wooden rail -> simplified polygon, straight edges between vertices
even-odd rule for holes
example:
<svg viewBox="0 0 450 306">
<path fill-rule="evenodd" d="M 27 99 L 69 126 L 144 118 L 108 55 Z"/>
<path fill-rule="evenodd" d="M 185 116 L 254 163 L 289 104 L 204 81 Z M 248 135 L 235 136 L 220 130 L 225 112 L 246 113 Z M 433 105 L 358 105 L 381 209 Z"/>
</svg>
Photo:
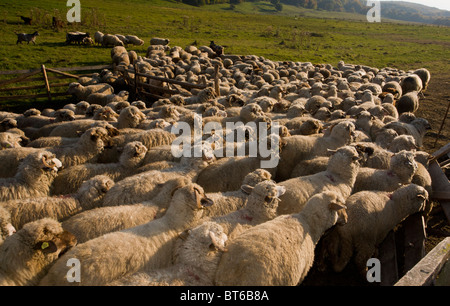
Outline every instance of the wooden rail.
<svg viewBox="0 0 450 306">
<path fill-rule="evenodd" d="M 93 66 L 73 67 L 51 68 L 45 67 L 45 65 L 41 65 L 41 67 L 37 69 L 20 70 L 4 71 L 0 71 L 0 76 L 16 76 L 10 79 L 0 81 L 0 92 L 13 93 L 9 95 L 0 96 L 0 101 L 13 100 L 18 100 L 47 97 L 49 101 L 53 98 L 51 97 L 68 96 L 67 92 L 52 92 L 52 88 L 66 87 L 71 83 L 69 82 L 60 83 L 61 80 L 73 79 L 77 79 L 82 76 L 92 75 L 92 73 L 74 74 L 69 72 L 87 72 L 98 71 L 104 69 L 111 69 L 112 65 L 99 65 Z M 45 93 L 25 94 L 17 94 L 18 91 L 24 91 L 33 90 L 36 89 L 40 89 L 45 90 Z M 25 85 L 10 87 L 6 86 L 14 83 L 25 83 Z M 30 84 L 30 83 L 43 82 L 41 85 Z M 58 79 L 59 83 L 52 83 L 50 82 Z M 53 76 L 49 76 L 49 72 L 53 74 Z M 37 76 L 41 73 L 41 77 Z"/>
</svg>

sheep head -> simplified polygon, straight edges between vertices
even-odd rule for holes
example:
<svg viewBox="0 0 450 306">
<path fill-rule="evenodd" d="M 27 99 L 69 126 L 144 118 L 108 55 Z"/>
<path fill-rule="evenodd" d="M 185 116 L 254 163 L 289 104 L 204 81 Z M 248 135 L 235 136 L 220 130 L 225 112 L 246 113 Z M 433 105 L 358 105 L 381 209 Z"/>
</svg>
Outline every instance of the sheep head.
<svg viewBox="0 0 450 306">
<path fill-rule="evenodd" d="M 102 200 L 107 192 L 113 187 L 115 183 L 112 179 L 105 175 L 97 175 L 86 181 L 81 185 L 77 193 L 80 199 L 80 203 L 84 209 L 90 209 L 101 206 Z"/>
<path fill-rule="evenodd" d="M 64 230 L 58 221 L 48 218 L 44 218 L 39 220 L 25 224 L 21 229 L 11 236 L 6 238 L 4 242 L 0 248 L 3 255 L 1 260 L 1 265 L 5 276 L 10 279 L 17 285 L 36 285 L 40 278 L 47 273 L 48 270 L 55 261 L 77 243 L 74 235 Z"/>
<path fill-rule="evenodd" d="M 255 216 L 260 216 L 270 220 L 274 218 L 277 214 L 277 210 L 279 201 L 281 196 L 286 192 L 286 187 L 278 185 L 274 182 L 270 180 L 266 180 L 259 183 L 254 187 L 247 185 L 242 185 L 241 190 L 245 193 L 249 194 L 248 203 L 247 201 L 246 208 Z"/>
<path fill-rule="evenodd" d="M 46 171 L 53 171 L 57 172 L 60 167 L 61 169 L 62 165 L 62 164 L 60 160 L 55 157 L 55 155 L 49 152 L 42 152 L 38 154 L 36 159 L 39 164 L 40 164 L 40 168 L 45 170 Z"/>
</svg>

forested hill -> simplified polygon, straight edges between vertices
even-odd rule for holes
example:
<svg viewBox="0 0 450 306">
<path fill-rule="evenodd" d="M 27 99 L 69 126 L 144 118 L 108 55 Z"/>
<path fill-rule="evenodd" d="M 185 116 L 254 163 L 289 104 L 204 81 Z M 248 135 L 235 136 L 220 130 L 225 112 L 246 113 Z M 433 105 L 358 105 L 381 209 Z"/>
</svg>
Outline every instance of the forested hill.
<svg viewBox="0 0 450 306">
<path fill-rule="evenodd" d="M 366 4 L 366 0 L 182 0 L 184 3 L 198 6 L 229 3 L 231 7 L 235 7 L 243 2 L 264 2 L 271 3 L 275 11 L 282 11 L 284 5 L 290 5 L 308 9 L 336 12 L 345 12 L 361 14 L 366 14 L 370 8 Z M 444 10 L 404 1 L 381 1 L 381 18 L 407 21 L 450 26 L 450 11 Z"/>
</svg>

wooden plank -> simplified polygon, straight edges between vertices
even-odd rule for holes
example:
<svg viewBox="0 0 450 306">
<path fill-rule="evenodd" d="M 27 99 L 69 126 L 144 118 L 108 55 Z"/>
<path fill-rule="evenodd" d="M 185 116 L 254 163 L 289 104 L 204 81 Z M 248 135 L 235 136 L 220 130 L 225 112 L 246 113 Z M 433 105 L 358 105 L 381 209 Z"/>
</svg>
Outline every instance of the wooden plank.
<svg viewBox="0 0 450 306">
<path fill-rule="evenodd" d="M 165 92 L 163 93 L 174 94 L 179 94 L 179 92 L 177 91 L 166 88 L 153 85 L 145 83 L 139 82 L 135 82 L 140 86 L 145 87 L 149 89 L 160 91 Z"/>
<path fill-rule="evenodd" d="M 450 143 L 449 143 L 442 147 L 438 150 L 431 154 L 432 155 L 434 159 L 438 159 L 444 155 L 450 152 Z"/>
<path fill-rule="evenodd" d="M 49 102 L 51 99 L 51 95 L 49 82 L 47 76 L 45 65 L 43 65 L 41 66 L 42 70 L 44 79 L 45 86 L 47 93 Z"/>
<path fill-rule="evenodd" d="M 439 200 L 446 200 L 450 201 L 450 191 L 434 191 L 432 194 L 432 199 Z"/>
<path fill-rule="evenodd" d="M 429 163 L 428 170 L 432 179 L 432 188 L 433 194 L 436 192 L 438 196 L 444 192 L 450 192 L 450 183 L 448 179 L 444 173 L 435 159 Z M 450 201 L 444 200 L 439 201 L 449 223 L 450 221 Z M 447 149 L 443 150 L 441 149 L 439 154 L 446 154 Z M 435 195 L 430 196 L 433 198 Z M 450 146 L 449 149 L 450 151 Z"/>
<path fill-rule="evenodd" d="M 59 71 L 88 71 L 92 70 L 111 69 L 113 65 L 94 65 L 94 66 L 74 67 L 70 67 L 52 68 Z M 27 69 L 25 70 L 16 70 L 4 71 L 0 71 L 0 75 L 26 74 L 29 73 L 36 71 L 36 69 Z"/>
<path fill-rule="evenodd" d="M 73 78 L 78 79 L 79 77 L 79 76 L 71 74 L 70 74 L 56 70 L 55 69 L 47 68 L 48 71 L 59 74 L 65 76 L 69 78 Z"/>
<path fill-rule="evenodd" d="M 381 279 L 380 286 L 391 286 L 399 280 L 397 260 L 396 247 L 395 236 L 394 231 L 390 231 L 382 243 L 379 248 L 379 257 L 381 268 Z"/>
<path fill-rule="evenodd" d="M 404 274 L 415 266 L 426 254 L 425 247 L 426 232 L 425 231 L 425 224 L 423 216 L 419 212 L 410 216 L 402 222 L 404 229 L 404 263 L 403 274 Z"/>
<path fill-rule="evenodd" d="M 215 64 L 214 70 L 215 68 L 214 77 L 214 84 L 215 92 L 218 97 L 220 96 L 220 92 L 219 79 L 219 65 L 217 64 Z"/>
<path fill-rule="evenodd" d="M 22 75 L 18 77 L 8 80 L 7 80 L 0 82 L 0 86 L 3 86 L 9 84 L 14 83 L 21 80 L 25 79 L 29 77 L 40 73 L 41 71 L 41 69 L 38 69 Z"/>
<path fill-rule="evenodd" d="M 428 286 L 433 285 L 436 277 L 440 272 L 445 263 L 449 260 L 450 256 L 450 237 L 447 237 L 442 241 L 421 260 L 398 281 L 394 286 Z"/>
</svg>

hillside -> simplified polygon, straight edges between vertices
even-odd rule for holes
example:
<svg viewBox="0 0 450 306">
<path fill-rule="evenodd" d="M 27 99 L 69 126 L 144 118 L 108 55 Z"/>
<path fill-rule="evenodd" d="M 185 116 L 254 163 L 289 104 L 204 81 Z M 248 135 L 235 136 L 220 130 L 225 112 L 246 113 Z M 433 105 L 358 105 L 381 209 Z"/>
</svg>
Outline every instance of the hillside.
<svg viewBox="0 0 450 306">
<path fill-rule="evenodd" d="M 330 14 L 324 18 L 335 18 L 337 13 L 348 13 L 360 15 L 364 18 L 370 8 L 366 4 L 366 0 L 268 0 L 264 1 L 258 0 L 224 0 L 220 1 L 194 0 L 183 0 L 182 3 L 198 6 L 202 6 L 214 4 L 223 6 L 225 3 L 230 5 L 230 9 L 235 10 L 239 10 L 244 3 L 251 3 L 254 10 L 263 13 L 283 13 L 286 9 L 291 13 L 295 11 L 294 7 L 301 13 L 312 13 L 310 11 L 317 11 L 334 12 Z M 443 10 L 419 4 L 403 1 L 383 1 L 381 4 L 381 16 L 384 21 L 389 19 L 440 25 L 450 26 L 450 11 Z"/>
</svg>

